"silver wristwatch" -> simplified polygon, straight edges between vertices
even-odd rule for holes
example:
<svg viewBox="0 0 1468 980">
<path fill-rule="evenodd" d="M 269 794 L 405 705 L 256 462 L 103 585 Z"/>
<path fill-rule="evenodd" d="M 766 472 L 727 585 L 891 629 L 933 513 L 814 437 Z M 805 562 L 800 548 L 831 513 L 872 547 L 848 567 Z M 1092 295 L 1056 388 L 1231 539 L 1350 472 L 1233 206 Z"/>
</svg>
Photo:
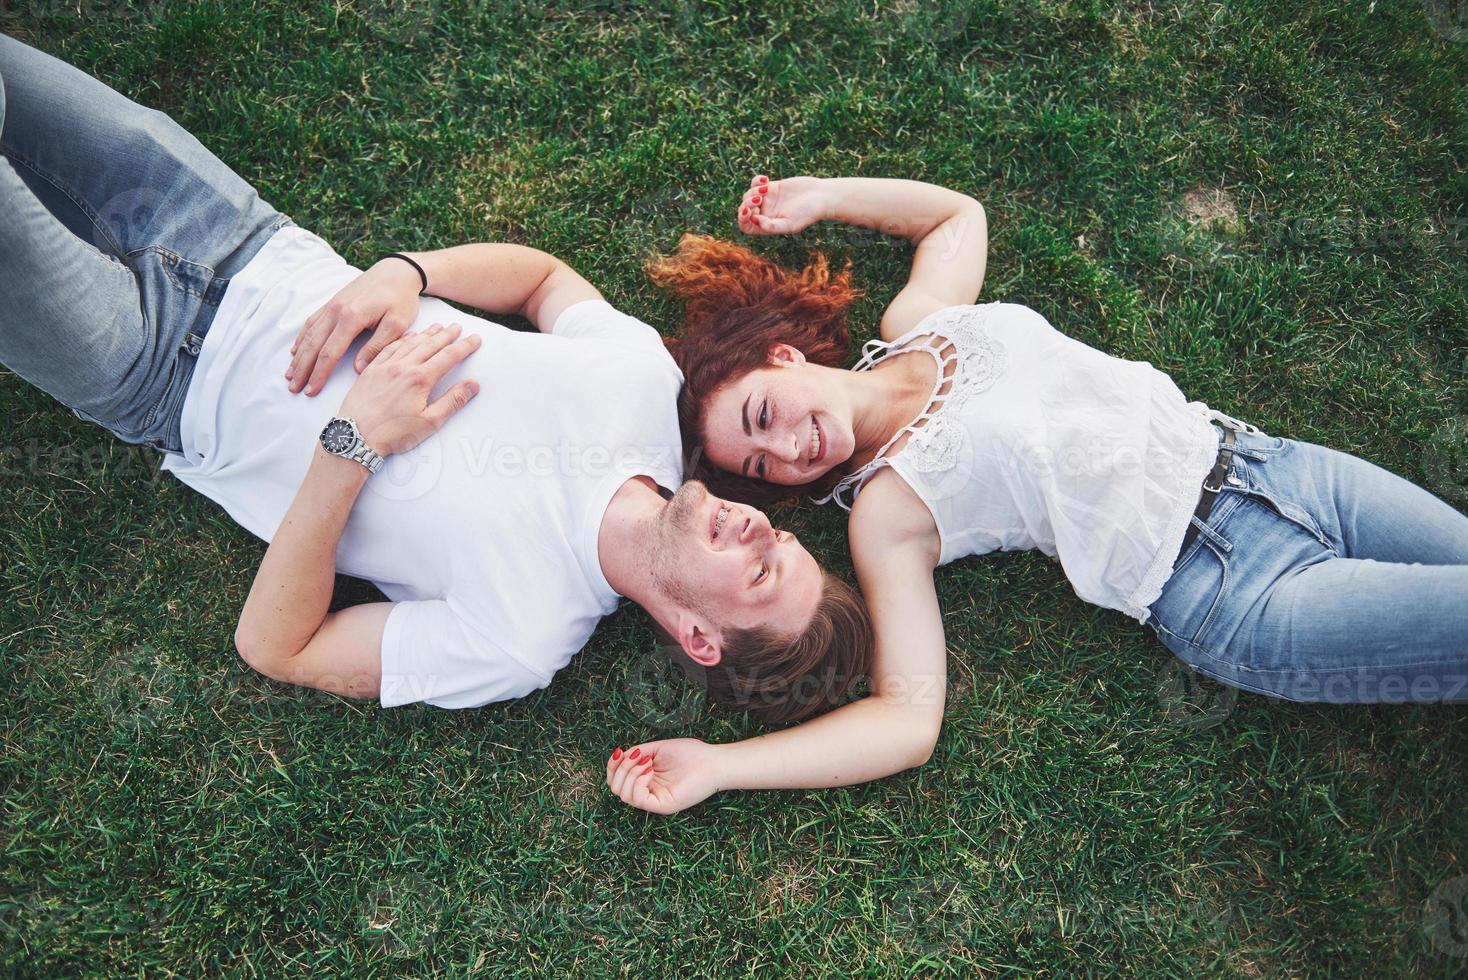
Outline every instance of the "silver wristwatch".
<svg viewBox="0 0 1468 980">
<path fill-rule="evenodd" d="M 369 473 L 377 473 L 383 464 L 383 458 L 368 446 L 361 436 L 354 419 L 335 417 L 328 422 L 321 432 L 319 438 L 322 445 L 329 453 L 351 459 L 366 467 Z"/>
</svg>

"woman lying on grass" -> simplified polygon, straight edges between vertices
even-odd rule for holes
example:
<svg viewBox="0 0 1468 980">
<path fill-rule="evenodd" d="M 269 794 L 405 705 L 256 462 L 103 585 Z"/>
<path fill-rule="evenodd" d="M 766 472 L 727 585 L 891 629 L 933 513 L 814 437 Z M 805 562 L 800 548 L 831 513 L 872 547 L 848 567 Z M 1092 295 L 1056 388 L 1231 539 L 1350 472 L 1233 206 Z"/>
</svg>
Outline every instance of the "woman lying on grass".
<svg viewBox="0 0 1468 980">
<path fill-rule="evenodd" d="M 841 366 L 849 346 L 844 312 L 855 295 L 847 272 L 832 278 L 820 257 L 796 275 L 725 241 L 689 236 L 675 255 L 652 264 L 651 276 L 688 304 L 677 357 L 686 379 L 679 406 L 685 443 L 703 448 L 710 486 L 732 498 L 764 503 L 800 492 L 848 508 L 851 551 L 878 637 L 869 696 L 792 729 L 721 747 L 686 739 L 649 743 L 608 763 L 609 784 L 628 804 L 661 813 L 682 809 L 725 787 L 804 788 L 860 783 L 924 763 L 933 752 L 944 709 L 946 644 L 932 573 L 937 566 L 971 554 L 1035 548 L 1058 559 L 1078 596 L 1149 624 L 1174 655 L 1202 674 L 1242 689 L 1289 700 L 1339 702 L 1468 700 L 1468 519 L 1423 489 L 1351 455 L 1261 432 L 1185 397 L 1167 375 L 1148 364 L 1114 358 L 1060 333 L 1039 312 L 1011 303 L 972 305 L 984 279 L 987 245 L 986 213 L 975 200 L 953 191 L 910 181 L 756 177 L 741 203 L 739 225 L 749 234 L 790 234 L 824 218 L 902 233 L 918 246 L 909 282 L 882 316 L 880 333 L 851 370 Z M 654 772 L 632 777 L 632 765 L 650 756 Z"/>
</svg>

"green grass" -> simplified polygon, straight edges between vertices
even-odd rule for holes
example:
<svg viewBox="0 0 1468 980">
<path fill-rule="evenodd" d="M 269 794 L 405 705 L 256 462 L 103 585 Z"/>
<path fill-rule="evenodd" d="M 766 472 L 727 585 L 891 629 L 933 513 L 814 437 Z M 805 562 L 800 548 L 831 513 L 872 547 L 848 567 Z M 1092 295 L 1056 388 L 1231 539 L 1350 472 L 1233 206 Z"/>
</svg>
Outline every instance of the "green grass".
<svg viewBox="0 0 1468 980">
<path fill-rule="evenodd" d="M 1162 695 L 1171 658 L 1145 627 L 1079 602 L 1054 566 L 1035 554 L 964 560 L 938 573 L 952 653 L 948 721 L 931 765 L 872 785 L 821 793 L 724 794 L 671 820 L 625 809 L 600 784 L 611 747 L 679 733 L 730 741 L 758 728 L 662 687 L 647 621 L 634 609 L 616 614 L 545 693 L 467 713 L 352 703 L 259 680 L 233 654 L 232 628 L 264 549 L 214 505 L 156 470 L 156 457 L 118 444 L 11 375 L 1 376 L 0 775 L 0 968 L 10 974 L 468 974 L 896 976 L 1090 972 L 1153 975 L 1458 975 L 1468 969 L 1464 904 L 1436 943 L 1422 928 L 1433 892 L 1468 875 L 1468 718 L 1461 707 L 1309 707 L 1201 691 L 1227 718 L 1198 729 Z M 279 207 L 360 264 L 388 251 L 498 238 L 533 244 L 568 258 L 622 307 L 672 331 L 678 311 L 643 280 L 638 261 L 688 228 L 734 235 L 730 208 L 752 172 L 914 176 L 974 192 L 989 208 L 993 238 L 987 297 L 1027 303 L 1088 344 L 1162 366 L 1187 393 L 1274 431 L 1359 453 L 1468 506 L 1468 24 L 1458 3 L 1072 3 L 674 2 L 644 10 L 613 0 L 515 6 L 502 0 L 437 0 L 381 16 L 387 1 L 117 4 L 0 4 L 0 25 L 174 116 Z M 852 258 L 869 295 L 857 313 L 862 340 L 903 279 L 908 252 L 896 243 L 825 226 L 803 242 L 759 242 L 759 249 L 795 262 L 810 245 Z M 801 507 L 783 518 L 833 564 L 848 571 L 840 513 Z M 1210 225 L 1189 221 L 1186 196 L 1223 189 L 1238 217 Z M 418 29 L 409 44 L 393 40 L 394 17 Z M 370 596 L 361 583 L 343 582 L 342 603 Z"/>
</svg>

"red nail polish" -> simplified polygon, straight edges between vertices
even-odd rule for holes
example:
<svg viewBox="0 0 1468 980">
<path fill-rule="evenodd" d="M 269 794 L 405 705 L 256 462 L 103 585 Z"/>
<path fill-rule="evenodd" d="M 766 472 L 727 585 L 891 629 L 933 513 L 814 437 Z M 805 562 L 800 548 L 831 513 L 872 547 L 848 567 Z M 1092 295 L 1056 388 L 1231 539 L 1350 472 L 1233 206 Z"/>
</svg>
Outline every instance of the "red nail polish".
<svg viewBox="0 0 1468 980">
<path fill-rule="evenodd" d="M 759 182 L 762 184 L 768 184 L 768 178 L 764 176 L 759 177 Z"/>
<path fill-rule="evenodd" d="M 612 755 L 612 761 L 619 761 L 622 756 L 622 750 L 618 746 Z"/>
<path fill-rule="evenodd" d="M 634 748 L 629 754 L 631 759 L 637 759 L 640 753 L 638 749 Z"/>
</svg>

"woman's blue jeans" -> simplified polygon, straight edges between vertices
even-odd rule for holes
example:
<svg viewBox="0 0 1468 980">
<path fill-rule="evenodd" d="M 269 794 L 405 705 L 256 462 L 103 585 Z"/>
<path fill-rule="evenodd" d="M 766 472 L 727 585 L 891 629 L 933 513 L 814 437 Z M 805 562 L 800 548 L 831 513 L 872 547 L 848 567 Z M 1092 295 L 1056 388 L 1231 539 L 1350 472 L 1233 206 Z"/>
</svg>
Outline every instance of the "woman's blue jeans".
<svg viewBox="0 0 1468 980">
<path fill-rule="evenodd" d="M 138 105 L 90 76 L 17 40 L 0 34 L 0 363 L 86 419 L 104 426 L 125 441 L 180 453 L 180 415 L 197 353 L 229 280 L 287 219 L 261 200 L 253 188 L 165 115 Z"/>
<path fill-rule="evenodd" d="M 1468 701 L 1468 518 L 1425 490 L 1359 458 L 1316 445 L 1240 431 L 1231 468 L 1206 522 L 1198 522 L 1198 537 L 1180 555 L 1148 622 L 1178 658 L 1203 674 L 1237 688 L 1295 701 L 1339 702 Z"/>
</svg>

